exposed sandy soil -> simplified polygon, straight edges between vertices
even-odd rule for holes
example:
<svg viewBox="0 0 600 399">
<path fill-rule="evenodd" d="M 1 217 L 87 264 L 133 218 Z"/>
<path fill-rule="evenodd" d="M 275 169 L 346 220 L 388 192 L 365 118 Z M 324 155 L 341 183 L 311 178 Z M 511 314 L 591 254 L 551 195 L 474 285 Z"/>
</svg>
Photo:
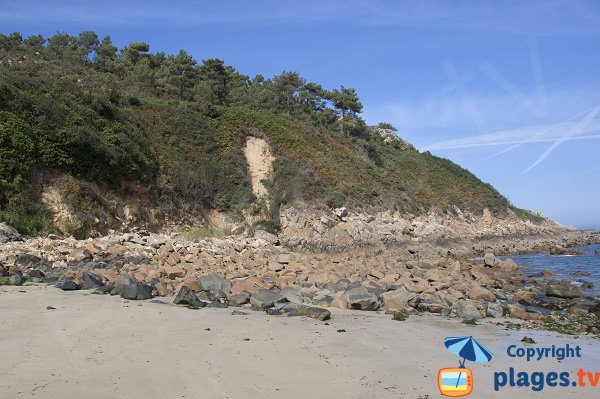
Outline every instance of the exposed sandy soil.
<svg viewBox="0 0 600 399">
<path fill-rule="evenodd" d="M 457 366 L 458 358 L 443 347 L 443 338 L 449 336 L 473 335 L 494 353 L 493 362 L 485 364 L 468 363 L 474 374 L 475 388 L 472 398 L 597 398 L 600 388 L 548 388 L 537 394 L 527 388 L 509 389 L 493 392 L 492 373 L 514 367 L 519 371 L 577 371 L 580 367 L 600 372 L 600 342 L 543 332 L 505 331 L 494 325 L 470 326 L 432 316 L 414 316 L 403 322 L 392 321 L 389 315 L 367 312 L 335 311 L 328 325 L 311 319 L 278 317 L 250 311 L 247 316 L 235 316 L 230 313 L 237 308 L 192 310 L 171 306 L 169 298 L 162 298 L 162 302 L 128 302 L 116 297 L 91 295 L 86 291 L 64 292 L 50 286 L 4 287 L 0 288 L 0 398 L 326 398 L 417 398 L 421 396 L 440 397 L 437 387 L 437 369 Z M 529 362 L 507 358 L 506 346 L 519 343 L 525 335 L 534 337 L 538 346 L 571 344 L 582 346 L 583 358 L 558 361 Z M 56 309 L 47 311 L 48 304 Z"/>
<path fill-rule="evenodd" d="M 267 190 L 262 181 L 268 179 L 268 178 L 272 171 L 272 163 L 274 159 L 270 151 L 268 143 L 264 139 L 248 136 L 246 139 L 246 144 L 244 149 L 244 153 L 248 164 L 251 178 L 253 192 L 257 198 L 265 197 L 267 194 Z"/>
</svg>

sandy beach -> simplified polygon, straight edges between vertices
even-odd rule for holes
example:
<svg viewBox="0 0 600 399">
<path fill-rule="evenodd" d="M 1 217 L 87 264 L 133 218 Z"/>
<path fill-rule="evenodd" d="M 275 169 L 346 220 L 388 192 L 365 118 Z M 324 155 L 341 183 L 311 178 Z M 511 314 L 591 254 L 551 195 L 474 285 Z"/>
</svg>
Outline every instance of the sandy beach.
<svg viewBox="0 0 600 399">
<path fill-rule="evenodd" d="M 441 397 L 437 388 L 437 373 L 440 368 L 458 366 L 458 358 L 443 347 L 443 339 L 448 336 L 473 335 L 495 354 L 492 362 L 485 364 L 466 364 L 473 370 L 475 386 L 472 398 L 530 398 L 543 396 L 549 398 L 596 398 L 599 387 L 547 388 L 537 394 L 529 388 L 505 388 L 496 393 L 493 388 L 493 371 L 507 371 L 510 366 L 520 371 L 577 371 L 580 367 L 595 372 L 600 362 L 600 344 L 596 341 L 544 332 L 508 331 L 493 325 L 470 326 L 433 316 L 413 316 L 404 322 L 392 321 L 390 316 L 376 312 L 333 311 L 331 320 L 323 322 L 301 317 L 269 316 L 261 312 L 246 311 L 249 315 L 231 315 L 235 308 L 192 310 L 171 305 L 169 298 L 145 302 L 126 301 L 117 297 L 92 295 L 85 291 L 65 292 L 50 286 L 4 287 L 0 288 L 0 344 L 2 348 L 0 367 L 0 398 L 47 398 L 70 397 L 101 398 L 301 398 L 335 397 L 358 398 L 398 398 Z M 510 344 L 521 345 L 520 340 L 526 335 L 534 338 L 538 346 L 580 345 L 583 357 L 559 362 L 553 359 L 536 362 L 509 358 L 505 351 Z"/>
</svg>

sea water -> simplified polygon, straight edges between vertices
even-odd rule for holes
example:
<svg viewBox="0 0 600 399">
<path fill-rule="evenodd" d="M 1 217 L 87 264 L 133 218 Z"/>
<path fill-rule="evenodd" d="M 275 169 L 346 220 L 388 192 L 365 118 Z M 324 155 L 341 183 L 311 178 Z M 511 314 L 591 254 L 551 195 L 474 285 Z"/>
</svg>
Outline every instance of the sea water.
<svg viewBox="0 0 600 399">
<path fill-rule="evenodd" d="M 547 269 L 557 274 L 552 278 L 569 280 L 579 285 L 583 282 L 591 282 L 595 287 L 583 290 L 584 294 L 589 296 L 600 297 L 600 255 L 594 252 L 600 249 L 600 244 L 588 246 L 576 247 L 587 253 L 580 255 L 552 255 L 544 253 L 510 256 L 522 269 L 523 274 L 527 276 L 539 276 L 543 270 Z M 574 274 L 579 271 L 586 272 L 590 275 L 580 276 Z M 501 257 L 505 259 L 508 257 Z"/>
</svg>

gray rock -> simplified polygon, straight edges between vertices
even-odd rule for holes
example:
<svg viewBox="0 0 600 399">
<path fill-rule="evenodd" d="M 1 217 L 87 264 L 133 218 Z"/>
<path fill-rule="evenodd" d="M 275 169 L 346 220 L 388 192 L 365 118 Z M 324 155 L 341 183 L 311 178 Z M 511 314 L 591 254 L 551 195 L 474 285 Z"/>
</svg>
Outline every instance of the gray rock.
<svg viewBox="0 0 600 399">
<path fill-rule="evenodd" d="M 230 305 L 235 306 L 240 306 L 246 304 L 250 301 L 250 295 L 249 293 L 244 291 L 244 292 L 239 293 L 230 295 L 228 299 Z"/>
<path fill-rule="evenodd" d="M 4 277 L 9 275 L 9 271 L 8 270 L 4 265 L 0 263 L 0 277 Z"/>
<path fill-rule="evenodd" d="M 376 310 L 380 307 L 380 303 L 376 295 L 370 292 L 364 287 L 357 287 L 349 290 L 344 293 L 344 297 L 348 303 L 348 307 L 351 309 L 362 310 Z"/>
<path fill-rule="evenodd" d="M 82 275 L 82 289 L 86 290 L 87 289 L 93 289 L 101 287 L 103 284 L 103 280 L 102 276 L 99 275 L 94 273 L 88 272 L 83 272 Z"/>
<path fill-rule="evenodd" d="M 19 266 L 22 269 L 27 269 L 31 268 L 38 269 L 38 268 L 42 269 L 46 269 L 51 267 L 51 263 L 46 260 L 31 254 L 20 254 L 15 259 L 15 265 Z"/>
<path fill-rule="evenodd" d="M 246 227 L 243 223 L 236 223 L 231 229 L 231 234 L 236 235 L 242 234 L 245 231 Z"/>
<path fill-rule="evenodd" d="M 0 223 L 0 243 L 4 243 L 12 241 L 19 241 L 22 239 L 21 236 L 16 229 L 4 223 Z"/>
<path fill-rule="evenodd" d="M 77 290 L 81 289 L 81 286 L 75 282 L 71 280 L 67 280 L 56 284 L 56 287 L 59 288 L 64 291 L 70 291 Z"/>
<path fill-rule="evenodd" d="M 110 294 L 113 295 L 121 295 L 123 291 L 124 287 L 133 284 L 137 282 L 133 277 L 128 274 L 124 273 L 125 274 L 120 274 L 116 279 L 114 285 L 114 287 Z"/>
<path fill-rule="evenodd" d="M 211 274 L 200 276 L 198 279 L 201 285 L 203 290 L 207 291 L 212 290 L 220 290 L 226 293 L 231 292 L 231 282 L 227 280 L 222 277 L 217 273 L 211 273 Z"/>
<path fill-rule="evenodd" d="M 492 253 L 486 253 L 484 256 L 484 265 L 490 267 L 491 267 L 495 266 L 496 262 L 496 259 L 494 254 Z"/>
<path fill-rule="evenodd" d="M 259 289 L 256 293 L 251 295 L 250 302 L 253 307 L 263 310 L 274 306 L 275 303 L 285 301 L 284 296 L 280 293 L 269 290 L 263 289 Z"/>
<path fill-rule="evenodd" d="M 305 302 L 304 297 L 301 296 L 296 289 L 289 287 L 284 287 L 281 291 L 281 293 L 289 302 L 298 304 L 302 304 Z"/>
<path fill-rule="evenodd" d="M 459 299 L 455 304 L 455 308 L 457 316 L 466 320 L 477 320 L 482 318 L 482 315 L 472 302 L 471 300 Z"/>
<path fill-rule="evenodd" d="M 422 312 L 437 313 L 442 313 L 443 311 L 448 309 L 448 306 L 441 302 L 430 300 L 429 299 L 420 301 L 419 302 L 416 309 Z"/>
<path fill-rule="evenodd" d="M 206 303 L 202 302 L 198 297 L 195 292 L 186 286 L 182 286 L 179 292 L 175 298 L 174 303 L 178 305 L 187 305 L 192 308 L 198 308 L 206 306 Z"/>
<path fill-rule="evenodd" d="M 286 309 L 286 314 L 289 316 L 302 316 L 311 318 L 317 320 L 324 321 L 330 319 L 331 315 L 330 311 L 322 308 L 316 307 L 299 305 L 295 304 L 289 304 L 283 307 Z"/>
<path fill-rule="evenodd" d="M 553 297 L 569 299 L 579 298 L 583 295 L 580 289 L 566 280 L 560 281 L 553 280 L 547 283 L 546 288 L 546 296 Z"/>
<path fill-rule="evenodd" d="M 347 217 L 348 215 L 348 211 L 346 207 L 335 208 L 334 212 L 337 217 L 341 219 Z"/>
<path fill-rule="evenodd" d="M 140 283 L 134 283 L 124 287 L 121 294 L 121 297 L 131 300 L 141 300 L 152 299 L 152 295 L 153 287 L 149 285 Z"/>
<path fill-rule="evenodd" d="M 11 276 L 10 275 L 9 281 L 10 279 L 10 284 L 16 286 L 20 286 L 23 284 L 24 280 L 22 275 L 20 274 L 15 274 Z"/>
<path fill-rule="evenodd" d="M 504 306 L 497 302 L 489 302 L 487 305 L 486 311 L 486 315 L 487 317 L 498 318 L 502 318 L 504 315 Z"/>
</svg>

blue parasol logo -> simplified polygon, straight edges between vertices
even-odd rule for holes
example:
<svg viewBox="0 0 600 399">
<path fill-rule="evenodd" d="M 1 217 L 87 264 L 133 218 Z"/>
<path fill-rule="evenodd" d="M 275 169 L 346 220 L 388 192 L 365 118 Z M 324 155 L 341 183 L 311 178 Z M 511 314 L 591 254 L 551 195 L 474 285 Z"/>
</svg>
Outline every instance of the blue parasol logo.
<svg viewBox="0 0 600 399">
<path fill-rule="evenodd" d="M 459 368 L 449 368 L 441 369 L 438 374 L 438 383 L 440 391 L 444 396 L 456 397 L 469 395 L 472 391 L 473 387 L 473 380 L 472 371 L 464 366 L 467 360 L 474 362 L 489 362 L 493 356 L 491 352 L 478 342 L 471 336 L 467 337 L 449 337 L 444 340 L 444 344 L 448 350 L 462 358 L 459 362 Z"/>
</svg>

